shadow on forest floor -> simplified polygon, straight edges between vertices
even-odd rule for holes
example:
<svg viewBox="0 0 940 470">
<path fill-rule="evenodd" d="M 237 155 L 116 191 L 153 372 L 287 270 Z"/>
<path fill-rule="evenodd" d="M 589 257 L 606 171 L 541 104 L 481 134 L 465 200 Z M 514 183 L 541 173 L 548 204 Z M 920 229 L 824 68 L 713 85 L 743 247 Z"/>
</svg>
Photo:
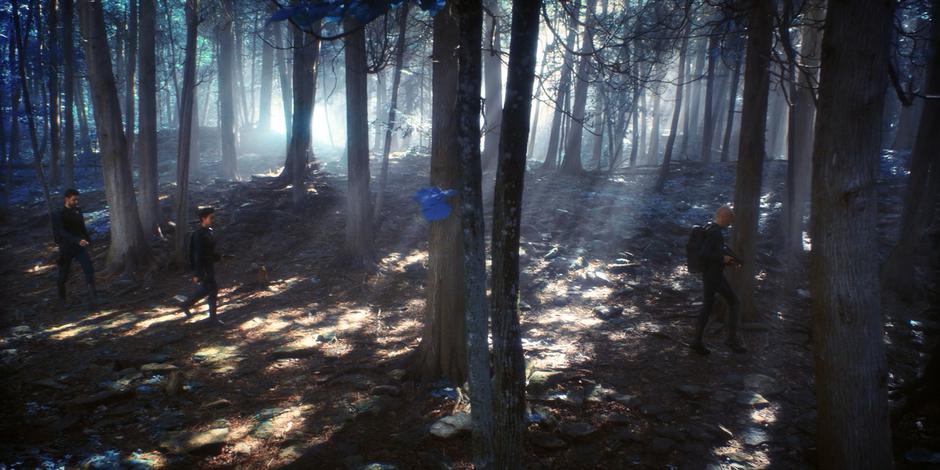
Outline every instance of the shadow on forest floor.
<svg viewBox="0 0 940 470">
<path fill-rule="evenodd" d="M 189 320 L 174 311 L 172 297 L 190 290 L 183 274 L 161 268 L 150 273 L 142 288 L 100 274 L 108 302 L 95 314 L 76 307 L 64 311 L 54 303 L 52 252 L 37 204 L 21 207 L 24 224 L 0 227 L 3 236 L 2 403 L 0 463 L 12 468 L 84 465 L 90 468 L 225 467 L 357 468 L 379 463 L 400 468 L 467 468 L 471 461 L 467 435 L 444 440 L 428 434 L 430 424 L 467 406 L 453 388 L 441 383 L 423 387 L 401 382 L 403 358 L 418 344 L 425 299 L 426 226 L 409 196 L 427 181 L 427 158 L 411 155 L 394 161 L 384 221 L 376 242 L 380 260 L 374 271 L 350 270 L 341 259 L 345 181 L 319 172 L 308 186 L 308 204 L 302 213 L 291 208 L 289 192 L 272 187 L 268 179 L 196 185 L 194 201 L 218 206 L 220 249 L 237 257 L 220 268 L 223 328 L 203 324 L 204 310 Z M 782 195 L 785 163 L 768 162 L 762 211 L 757 300 L 763 323 L 744 325 L 749 354 L 734 355 L 721 346 L 722 333 L 713 327 L 707 338 L 714 351 L 707 359 L 689 353 L 687 344 L 700 303 L 700 284 L 685 273 L 682 250 L 688 226 L 708 220 L 715 207 L 732 199 L 733 165 L 677 164 L 664 196 L 649 190 L 654 175 L 643 168 L 610 178 L 528 174 L 523 220 L 522 303 L 529 400 L 528 465 L 533 468 L 657 467 L 692 468 L 811 468 L 815 425 L 809 312 L 805 281 L 784 289 L 782 265 L 773 257 L 775 220 Z M 907 379 L 914 373 L 909 347 L 898 341 L 893 370 Z M 100 191 L 85 198 L 86 210 L 104 207 Z M 254 172 L 277 166 L 277 158 L 248 164 Z M 159 266 L 167 265 L 164 242 L 155 241 Z M 96 266 L 103 266 L 104 242 L 94 249 Z M 910 335 L 900 319 L 889 334 Z M 269 283 L 258 284 L 259 266 L 266 268 Z M 72 291 L 82 293 L 78 273 L 73 272 Z"/>
</svg>

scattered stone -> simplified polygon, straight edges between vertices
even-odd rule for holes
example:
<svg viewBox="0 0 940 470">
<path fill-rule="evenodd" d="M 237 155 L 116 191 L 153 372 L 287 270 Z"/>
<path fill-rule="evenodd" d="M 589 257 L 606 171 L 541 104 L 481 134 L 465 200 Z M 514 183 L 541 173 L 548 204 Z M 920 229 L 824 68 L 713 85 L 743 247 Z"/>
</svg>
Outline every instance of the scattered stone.
<svg viewBox="0 0 940 470">
<path fill-rule="evenodd" d="M 622 306 L 598 306 L 593 309 L 593 314 L 598 317 L 604 319 L 608 319 L 622 316 L 624 309 Z"/>
<path fill-rule="evenodd" d="M 252 449 L 251 445 L 246 442 L 240 442 L 233 446 L 232 450 L 235 454 L 244 455 L 250 455 Z"/>
<path fill-rule="evenodd" d="M 83 470 L 108 470 L 120 467 L 120 454 L 115 450 L 109 450 L 100 454 L 95 454 L 88 457 L 80 463 L 80 468 Z"/>
<path fill-rule="evenodd" d="M 630 418 L 624 414 L 618 413 L 610 413 L 602 415 L 601 419 L 604 423 L 614 425 L 626 425 L 631 423 Z"/>
<path fill-rule="evenodd" d="M 401 390 L 399 387 L 392 385 L 377 385 L 371 389 L 370 393 L 374 395 L 383 395 L 388 396 L 397 397 L 401 395 Z"/>
<path fill-rule="evenodd" d="M 31 328 L 27 325 L 21 325 L 12 328 L 12 332 L 14 336 L 18 337 L 29 336 L 32 332 Z"/>
<path fill-rule="evenodd" d="M 388 372 L 387 375 L 393 379 L 397 381 L 401 381 L 407 373 L 408 372 L 404 369 L 395 369 Z"/>
<path fill-rule="evenodd" d="M 224 399 L 220 399 L 207 403 L 206 403 L 201 406 L 202 409 L 206 409 L 221 408 L 231 406 L 231 402 L 229 400 L 222 398 Z"/>
<path fill-rule="evenodd" d="M 560 431 L 564 436 L 573 440 L 577 440 L 587 438 L 596 432 L 597 428 L 585 422 L 579 422 L 566 423 L 561 426 Z"/>
<path fill-rule="evenodd" d="M 616 393 L 614 390 L 608 389 L 600 385 L 596 385 L 591 388 L 590 392 L 586 395 L 586 401 L 594 403 L 600 403 L 606 401 L 610 397 Z"/>
<path fill-rule="evenodd" d="M 748 405 L 752 406 L 761 407 L 769 405 L 769 401 L 765 399 L 762 395 L 752 392 L 742 392 L 736 397 L 736 402 L 741 405 Z"/>
<path fill-rule="evenodd" d="M 558 307 L 562 307 L 567 305 L 571 302 L 569 298 L 565 296 L 566 297 L 557 297 L 553 299 L 553 305 Z"/>
<path fill-rule="evenodd" d="M 442 418 L 433 424 L 430 429 L 430 433 L 435 436 L 443 439 L 447 439 L 463 432 L 471 430 L 471 418 L 468 413 L 460 412 L 453 415 Z"/>
<path fill-rule="evenodd" d="M 375 463 L 370 463 L 359 467 L 358 470 L 398 470 L 398 467 L 393 464 L 388 463 L 374 462 Z"/>
<path fill-rule="evenodd" d="M 743 381 L 744 387 L 750 390 L 758 391 L 767 395 L 773 395 L 781 392 L 780 388 L 776 380 L 766 375 L 760 374 L 750 374 L 743 377 Z"/>
<path fill-rule="evenodd" d="M 135 470 L 146 470 L 166 468 L 168 463 L 166 458 L 160 453 L 156 451 L 143 452 L 137 451 L 124 460 L 125 467 Z"/>
<path fill-rule="evenodd" d="M 567 443 L 563 440 L 549 433 L 541 432 L 533 432 L 528 437 L 529 442 L 538 447 L 545 449 L 561 449 L 567 447 Z"/>
<path fill-rule="evenodd" d="M 93 406 L 114 401 L 132 398 L 135 394 L 134 389 L 122 389 L 118 390 L 105 390 L 86 397 L 77 398 L 67 402 L 68 405 L 79 406 Z"/>
<path fill-rule="evenodd" d="M 526 302 L 520 302 L 519 305 L 519 310 L 524 312 L 532 310 L 532 306 Z"/>
<path fill-rule="evenodd" d="M 627 407 L 633 407 L 638 405 L 639 401 L 637 397 L 633 395 L 625 394 L 613 394 L 610 398 L 615 401 Z"/>
<path fill-rule="evenodd" d="M 757 446 L 768 442 L 771 440 L 769 435 L 763 429 L 755 427 L 749 427 L 744 430 L 741 436 L 745 444 L 752 446 Z"/>
<path fill-rule="evenodd" d="M 143 365 L 139 368 L 142 372 L 159 373 L 163 373 L 178 370 L 178 367 L 172 364 L 162 363 L 148 363 Z"/>
<path fill-rule="evenodd" d="M 542 393 L 555 384 L 560 382 L 564 376 L 563 372 L 551 370 L 536 370 L 529 374 L 526 386 L 526 391 L 530 394 L 538 394 Z"/>
</svg>

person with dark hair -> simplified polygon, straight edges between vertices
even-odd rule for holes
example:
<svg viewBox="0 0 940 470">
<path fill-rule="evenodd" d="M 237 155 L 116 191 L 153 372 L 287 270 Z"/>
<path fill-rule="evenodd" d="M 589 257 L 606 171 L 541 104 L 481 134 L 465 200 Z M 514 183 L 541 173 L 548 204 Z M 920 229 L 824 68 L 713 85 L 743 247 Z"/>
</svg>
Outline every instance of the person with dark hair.
<svg viewBox="0 0 940 470">
<path fill-rule="evenodd" d="M 737 337 L 737 328 L 739 304 L 738 299 L 724 275 L 723 270 L 726 265 L 736 265 L 740 263 L 724 242 L 723 230 L 732 224 L 734 216 L 730 207 L 721 205 L 716 212 L 715 221 L 707 225 L 703 242 L 699 251 L 699 255 L 703 262 L 703 271 L 704 297 L 703 308 L 697 320 L 695 339 L 691 347 L 696 352 L 702 355 L 706 355 L 710 352 L 703 342 L 704 331 L 713 306 L 716 294 L 720 294 L 725 300 L 729 308 L 727 323 L 728 331 L 728 338 L 726 343 L 734 353 L 743 353 L 747 350 Z"/>
<path fill-rule="evenodd" d="M 64 206 L 52 215 L 54 239 L 59 248 L 57 286 L 59 299 L 65 304 L 67 298 L 66 285 L 72 260 L 77 260 L 81 266 L 89 292 L 89 304 L 92 309 L 97 305 L 97 294 L 95 286 L 94 271 L 88 248 L 91 242 L 91 238 L 87 230 L 79 204 L 79 191 L 69 188 L 63 193 Z"/>
<path fill-rule="evenodd" d="M 181 303 L 181 310 L 187 317 L 191 316 L 190 308 L 201 299 L 206 298 L 209 309 L 209 320 L 214 323 L 220 325 L 225 323 L 217 317 L 217 307 L 218 287 L 215 275 L 215 263 L 221 260 L 221 256 L 216 251 L 216 242 L 212 227 L 214 223 L 215 211 L 213 207 L 203 207 L 198 210 L 199 226 L 190 236 L 189 243 L 189 253 L 190 267 L 193 272 L 192 282 L 199 285 L 195 291 Z"/>
</svg>

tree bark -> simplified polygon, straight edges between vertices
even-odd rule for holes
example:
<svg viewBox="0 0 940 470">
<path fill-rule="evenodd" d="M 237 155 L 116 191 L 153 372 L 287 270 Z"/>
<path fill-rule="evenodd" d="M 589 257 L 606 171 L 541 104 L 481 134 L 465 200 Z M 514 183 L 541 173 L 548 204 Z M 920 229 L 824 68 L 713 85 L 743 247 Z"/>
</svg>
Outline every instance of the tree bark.
<svg viewBox="0 0 940 470">
<path fill-rule="evenodd" d="M 460 209 L 463 246 L 464 290 L 466 301 L 465 314 L 467 325 L 466 341 L 469 361 L 468 365 L 472 424 L 472 440 L 475 469 L 505 468 L 494 464 L 494 434 L 493 401 L 487 328 L 488 309 L 486 295 L 485 244 L 480 141 L 481 91 L 481 55 L 479 50 L 482 39 L 482 14 L 480 0 L 454 0 L 453 6 L 460 33 L 457 51 L 458 65 L 457 106 L 457 146 L 460 159 Z"/>
<path fill-rule="evenodd" d="M 647 163 L 653 165 L 657 164 L 659 161 L 659 145 L 661 136 L 660 135 L 660 124 L 662 119 L 660 114 L 661 108 L 661 102 L 662 98 L 660 94 L 655 93 L 652 115 L 652 121 L 653 121 L 649 138 L 647 158 Z"/>
<path fill-rule="evenodd" d="M 218 81 L 220 113 L 220 127 L 222 164 L 221 169 L 221 178 L 235 181 L 238 177 L 237 171 L 236 126 L 236 116 L 234 91 L 235 85 L 235 40 L 233 32 L 233 26 L 235 15 L 235 0 L 221 0 L 221 10 L 220 25 L 218 33 L 219 50 L 218 71 Z"/>
<path fill-rule="evenodd" d="M 292 105 L 292 94 L 291 85 L 289 80 L 287 59 L 283 49 L 285 48 L 284 31 L 285 27 L 275 26 L 275 37 L 277 48 L 275 52 L 277 62 L 284 118 L 287 142 L 291 142 L 292 118 L 293 114 Z"/>
<path fill-rule="evenodd" d="M 715 74 L 716 62 L 720 61 L 718 43 L 714 37 L 709 37 L 707 48 L 707 54 L 708 58 L 706 76 L 706 87 L 704 108 L 702 142 L 700 150 L 701 160 L 707 163 L 711 162 L 712 154 L 713 153 L 712 146 L 715 129 L 716 116 L 714 112 L 715 96 Z"/>
<path fill-rule="evenodd" d="M 101 154 L 104 175 L 105 193 L 109 208 L 111 238 L 108 255 L 108 265 L 111 271 L 121 271 L 130 274 L 150 261 L 150 248 L 146 241 L 141 225 L 132 182 L 132 177 L 123 130 L 117 90 L 111 64 L 111 55 L 108 47 L 106 31 L 101 3 L 93 0 L 79 0 L 77 4 L 80 20 L 82 35 L 85 39 L 85 52 L 89 81 L 91 85 L 94 116 Z"/>
<path fill-rule="evenodd" d="M 353 20 L 348 19 L 344 22 L 347 30 L 358 30 L 345 38 L 345 59 L 347 143 L 348 180 L 345 249 L 356 265 L 370 265 L 374 262 L 372 214 L 369 187 L 370 178 L 369 157 L 367 70 L 364 30 Z"/>
<path fill-rule="evenodd" d="M 137 0 L 129 0 L 128 25 L 125 50 L 125 104 L 124 108 L 125 122 L 125 135 L 128 159 L 133 166 L 135 137 L 135 75 L 137 63 L 138 31 L 138 17 Z"/>
<path fill-rule="evenodd" d="M 729 161 L 730 155 L 732 132 L 733 134 L 735 111 L 739 84 L 741 76 L 742 54 L 740 50 L 735 53 L 734 61 L 731 72 L 731 85 L 729 90 L 728 105 L 726 116 L 720 161 L 725 162 Z M 760 138 L 763 140 L 763 133 Z"/>
<path fill-rule="evenodd" d="M 858 0 L 850 2 L 829 2 L 822 45 L 820 84 L 813 158 L 812 207 L 811 235 L 813 244 L 810 277 L 812 304 L 818 439 L 817 464 L 819 468 L 887 469 L 893 468 L 887 392 L 888 373 L 884 349 L 883 322 L 877 275 L 877 242 L 878 197 L 875 178 L 881 146 L 882 117 L 887 75 L 892 3 L 878 0 Z"/>
<path fill-rule="evenodd" d="M 173 242 L 176 263 L 178 267 L 188 267 L 189 263 L 186 242 L 188 236 L 189 206 L 189 196 L 188 191 L 193 121 L 194 101 L 196 89 L 196 65 L 198 61 L 197 49 L 199 4 L 197 0 L 186 0 L 185 8 L 186 22 L 186 33 L 185 56 L 183 74 L 183 84 L 181 92 L 177 156 L 177 182 L 174 214 L 176 218 L 176 225 Z"/>
<path fill-rule="evenodd" d="M 702 79 L 702 71 L 705 65 L 705 58 L 707 50 L 707 46 L 704 47 L 700 44 L 696 49 L 695 60 L 691 77 L 693 81 L 690 85 L 689 99 L 687 108 L 688 114 L 685 119 L 685 123 L 682 143 L 679 154 L 680 157 L 686 157 L 690 140 L 692 140 L 694 146 L 698 140 L 699 114 L 701 99 Z"/>
<path fill-rule="evenodd" d="M 507 111 L 502 122 L 498 167 L 494 198 L 492 241 L 492 327 L 495 401 L 495 432 L 496 468 L 522 468 L 524 455 L 523 441 L 525 428 L 525 362 L 521 340 L 522 336 L 518 308 L 520 291 L 519 274 L 519 248 L 523 194 L 526 163 L 526 146 L 531 106 L 539 27 L 539 0 L 518 0 L 514 2 L 506 99 L 503 107 Z M 593 12 L 594 1 L 590 0 L 588 12 Z"/>
<path fill-rule="evenodd" d="M 587 8 L 585 16 L 585 23 L 577 72 L 576 76 L 577 80 L 568 131 L 563 160 L 560 168 L 563 173 L 576 174 L 583 171 L 581 155 L 586 104 L 589 79 L 591 54 L 593 50 L 594 20 L 597 0 L 587 0 Z"/>
<path fill-rule="evenodd" d="M 742 318 L 753 322 L 756 318 L 754 297 L 758 227 L 763 166 L 765 155 L 765 137 L 769 90 L 769 60 L 772 48 L 773 22 L 773 0 L 751 0 L 748 18 L 748 31 L 744 91 L 739 150 L 736 172 L 734 203 L 735 219 L 731 238 L 733 249 L 741 258 L 742 266 L 731 272 L 731 283 L 739 299 Z"/>
<path fill-rule="evenodd" d="M 274 48 L 269 44 L 274 44 L 275 24 L 270 23 L 266 23 L 263 28 L 264 38 L 262 42 L 261 77 L 259 104 L 259 117 L 258 128 L 263 131 L 270 131 L 271 102 L 273 93 L 273 76 Z"/>
<path fill-rule="evenodd" d="M 159 181 L 157 143 L 156 61 L 155 39 L 156 35 L 156 12 L 154 0 L 139 0 L 140 25 L 139 102 L 139 122 L 140 140 L 138 145 L 140 158 L 140 203 L 141 221 L 145 233 L 150 235 L 159 234 L 163 220 L 158 198 Z"/>
</svg>

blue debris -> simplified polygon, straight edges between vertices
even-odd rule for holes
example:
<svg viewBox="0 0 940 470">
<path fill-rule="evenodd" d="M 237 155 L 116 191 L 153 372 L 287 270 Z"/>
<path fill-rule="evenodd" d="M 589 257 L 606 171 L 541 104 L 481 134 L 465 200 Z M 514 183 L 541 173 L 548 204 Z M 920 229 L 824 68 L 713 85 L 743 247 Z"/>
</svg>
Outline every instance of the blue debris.
<svg viewBox="0 0 940 470">
<path fill-rule="evenodd" d="M 413 200 L 421 206 L 422 214 L 427 221 L 431 222 L 446 219 L 453 210 L 446 200 L 456 194 L 456 190 L 450 189 L 445 190 L 435 187 L 429 187 L 427 188 L 422 188 L 414 193 Z"/>
<path fill-rule="evenodd" d="M 452 384 L 452 383 L 446 380 L 441 380 L 432 384 L 431 395 L 436 398 L 442 398 L 451 400 L 455 400 L 459 397 L 456 388 Z"/>
</svg>

